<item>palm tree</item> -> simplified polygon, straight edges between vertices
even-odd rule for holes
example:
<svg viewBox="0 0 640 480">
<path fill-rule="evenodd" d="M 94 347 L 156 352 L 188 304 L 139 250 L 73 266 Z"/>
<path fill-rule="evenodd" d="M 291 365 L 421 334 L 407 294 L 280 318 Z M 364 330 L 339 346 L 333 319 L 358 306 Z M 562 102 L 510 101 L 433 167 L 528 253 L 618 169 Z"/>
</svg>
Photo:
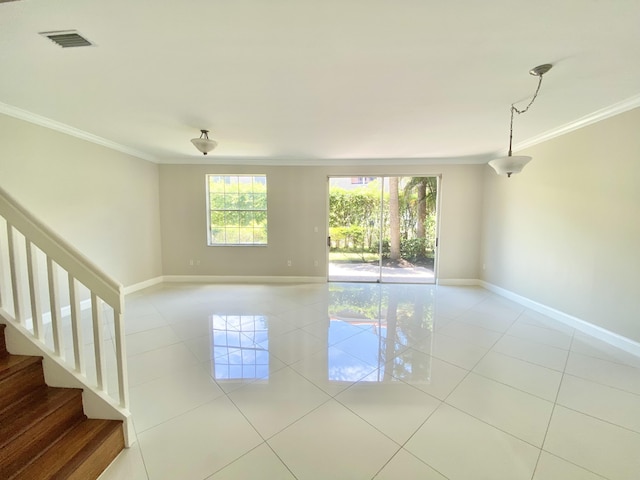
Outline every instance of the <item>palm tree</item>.
<svg viewBox="0 0 640 480">
<path fill-rule="evenodd" d="M 400 260 L 400 223 L 399 200 L 399 177 L 389 177 L 389 212 L 390 220 L 389 224 L 390 230 L 390 260 Z"/>
<path fill-rule="evenodd" d="M 409 181 L 405 186 L 405 198 L 410 195 L 411 190 L 416 189 L 418 197 L 417 202 L 417 215 L 416 234 L 417 238 L 426 238 L 426 221 L 428 214 L 435 213 L 437 189 L 437 177 L 411 177 Z M 423 255 L 427 252 L 421 251 Z M 421 248 L 424 248 L 424 243 Z"/>
</svg>

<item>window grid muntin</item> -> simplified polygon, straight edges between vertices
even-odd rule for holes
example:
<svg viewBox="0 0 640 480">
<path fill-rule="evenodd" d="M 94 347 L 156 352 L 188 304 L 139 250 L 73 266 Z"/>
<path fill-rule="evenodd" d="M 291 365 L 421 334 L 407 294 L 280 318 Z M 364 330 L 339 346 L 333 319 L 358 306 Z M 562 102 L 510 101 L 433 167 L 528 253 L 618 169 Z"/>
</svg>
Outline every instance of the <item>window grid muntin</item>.
<svg viewBox="0 0 640 480">
<path fill-rule="evenodd" d="M 268 192 L 266 174 L 214 175 L 210 173 L 207 177 L 208 213 L 208 244 L 212 246 L 226 245 L 231 246 L 264 246 L 268 244 L 267 199 Z M 242 185 L 249 185 L 248 189 L 243 190 Z"/>
</svg>

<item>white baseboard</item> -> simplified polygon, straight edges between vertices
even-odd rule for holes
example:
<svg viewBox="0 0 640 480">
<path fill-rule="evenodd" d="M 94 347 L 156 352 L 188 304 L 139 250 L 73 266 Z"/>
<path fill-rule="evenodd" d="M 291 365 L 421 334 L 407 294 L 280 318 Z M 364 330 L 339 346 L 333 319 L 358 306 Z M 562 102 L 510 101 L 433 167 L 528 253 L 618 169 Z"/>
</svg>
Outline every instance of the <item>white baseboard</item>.
<svg viewBox="0 0 640 480">
<path fill-rule="evenodd" d="M 478 284 L 490 291 L 522 305 L 525 307 L 540 313 L 556 320 L 581 332 L 605 342 L 633 355 L 640 357 L 640 343 L 628 338 L 568 314 L 532 300 L 493 284 L 480 280 L 479 279 Z"/>
<path fill-rule="evenodd" d="M 436 284 L 444 286 L 481 286 L 480 280 L 476 279 L 437 279 Z"/>
<path fill-rule="evenodd" d="M 224 283 L 235 284 L 276 283 L 327 283 L 326 277 L 304 276 L 226 276 L 204 275 L 167 275 L 162 278 L 165 283 Z"/>
<path fill-rule="evenodd" d="M 123 291 L 125 295 L 127 295 L 138 291 L 147 288 L 163 283 L 165 277 L 161 276 L 153 278 L 134 284 L 124 287 Z"/>
</svg>

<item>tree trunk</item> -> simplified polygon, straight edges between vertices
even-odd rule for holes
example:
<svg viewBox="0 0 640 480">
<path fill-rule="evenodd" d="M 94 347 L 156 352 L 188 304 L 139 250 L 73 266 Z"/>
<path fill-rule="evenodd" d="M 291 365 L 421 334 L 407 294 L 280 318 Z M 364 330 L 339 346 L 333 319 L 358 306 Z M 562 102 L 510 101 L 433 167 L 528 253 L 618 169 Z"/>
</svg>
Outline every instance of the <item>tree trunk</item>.
<svg viewBox="0 0 640 480">
<path fill-rule="evenodd" d="M 423 179 L 418 185 L 417 190 L 418 197 L 417 206 L 417 225 L 416 234 L 417 238 L 425 238 L 426 234 L 426 230 L 425 226 L 427 213 L 426 197 L 427 185 L 426 183 L 427 179 Z"/>
<path fill-rule="evenodd" d="M 399 201 L 399 177 L 389 177 L 389 189 L 390 231 L 390 260 L 398 260 L 401 258 L 400 253 L 400 224 Z"/>
</svg>

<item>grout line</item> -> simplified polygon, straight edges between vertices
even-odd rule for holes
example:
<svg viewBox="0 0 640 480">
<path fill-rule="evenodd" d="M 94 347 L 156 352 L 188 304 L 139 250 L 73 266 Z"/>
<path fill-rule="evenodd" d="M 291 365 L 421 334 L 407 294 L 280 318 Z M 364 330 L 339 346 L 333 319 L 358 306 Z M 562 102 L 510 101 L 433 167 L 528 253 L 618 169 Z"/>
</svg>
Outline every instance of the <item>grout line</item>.
<svg viewBox="0 0 640 480">
<path fill-rule="evenodd" d="M 548 366 L 533 362 L 533 361 L 528 360 L 506 353 L 497 350 L 493 350 L 493 347 L 492 349 L 493 353 L 499 354 L 507 357 L 527 363 L 536 366 L 550 370 L 554 371 L 555 372 L 562 373 L 563 371 L 558 369 L 552 368 Z M 567 359 L 568 357 L 570 352 L 567 351 Z"/>
<path fill-rule="evenodd" d="M 380 472 L 392 461 L 399 452 L 403 450 L 403 446 L 400 446 L 396 452 L 381 466 L 371 478 L 373 480 L 375 480 L 375 476 L 376 478 Z"/>
<path fill-rule="evenodd" d="M 298 480 L 298 478 L 295 474 L 287 464 L 266 440 L 264 444 L 268 445 L 267 446 L 282 463 L 295 479 Z"/>
<path fill-rule="evenodd" d="M 612 359 L 610 355 L 609 358 L 603 358 L 599 356 L 592 354 L 573 350 L 569 353 L 573 353 L 594 359 L 626 367 L 632 368 L 636 370 L 640 373 L 640 362 L 636 365 L 625 361 L 621 359 Z M 604 351 L 603 354 L 607 355 Z M 632 356 L 631 354 L 628 355 Z"/>
<path fill-rule="evenodd" d="M 571 411 L 585 416 L 593 419 L 610 425 L 619 428 L 623 429 L 635 434 L 640 434 L 640 430 L 634 430 L 630 428 L 596 416 L 590 414 L 564 405 L 559 403 L 558 406 Z"/>
<path fill-rule="evenodd" d="M 541 447 L 512 433 L 505 430 L 497 426 L 492 424 L 487 421 L 467 412 L 456 406 L 443 401 L 442 403 L 449 407 L 454 409 L 468 416 L 473 418 L 478 421 L 511 437 L 536 449 L 541 451 Z"/>
<path fill-rule="evenodd" d="M 542 397 L 538 395 L 527 391 L 510 384 L 501 381 L 481 373 L 471 371 L 473 374 L 481 377 L 490 381 L 498 384 L 531 396 L 543 401 L 550 403 L 553 403 L 554 401 L 547 398 Z"/>
<path fill-rule="evenodd" d="M 639 433 L 635 431 L 607 421 L 597 417 L 565 407 L 557 402 L 564 377 L 566 375 L 582 378 L 576 375 L 572 375 L 566 371 L 569 359 L 571 353 L 576 353 L 590 357 L 590 355 L 570 350 L 574 344 L 575 332 L 575 328 L 571 336 L 569 351 L 542 342 L 532 341 L 525 338 L 516 337 L 507 333 L 521 318 L 524 313 L 529 309 L 523 309 L 505 332 L 500 332 L 490 329 L 485 329 L 492 332 L 501 333 L 501 335 L 487 350 L 471 368 L 462 367 L 449 361 L 433 355 L 433 352 L 422 352 L 422 350 L 416 349 L 415 350 L 445 363 L 465 371 L 464 375 L 461 379 L 451 390 L 446 396 L 444 400 L 437 398 L 400 378 L 394 377 L 400 382 L 411 387 L 424 394 L 425 394 L 439 402 L 435 409 L 431 412 L 423 422 L 418 425 L 409 437 L 400 447 L 384 464 L 375 474 L 374 477 L 378 475 L 393 459 L 428 421 L 437 410 L 444 404 L 459 411 L 464 414 L 469 416 L 512 437 L 525 443 L 533 446 L 539 450 L 535 466 L 532 474 L 534 477 L 543 451 L 558 458 L 562 458 L 550 452 L 546 452 L 543 447 L 550 428 L 556 404 L 568 409 L 621 428 L 624 428 L 632 432 Z M 542 443 L 540 447 L 534 445 L 527 441 L 501 429 L 492 424 L 474 416 L 446 402 L 450 397 L 459 387 L 462 382 L 472 373 L 497 383 L 514 389 L 545 401 L 550 402 L 550 400 L 543 398 L 492 378 L 482 374 L 473 371 L 484 358 L 491 352 L 500 354 L 528 364 L 549 370 L 551 372 L 560 372 L 560 370 L 556 370 L 542 365 L 494 350 L 497 343 L 506 336 L 513 337 L 530 343 L 542 345 L 567 352 L 565 359 L 560 382 L 557 387 L 556 396 L 548 423 Z M 231 398 L 230 396 L 239 389 L 233 389 L 229 392 L 225 391 L 212 376 L 210 371 L 205 367 L 205 362 L 201 362 L 190 348 L 186 344 L 188 340 L 180 340 L 194 357 L 196 358 L 197 362 L 213 381 L 221 390 L 221 395 L 218 396 L 181 414 L 171 418 L 151 428 L 154 428 L 173 419 L 185 414 L 217 399 L 222 397 L 223 395 L 227 397 L 243 417 L 256 432 L 263 442 L 245 452 L 237 458 L 210 475 L 214 475 L 236 461 L 264 444 L 266 444 L 287 469 L 293 476 L 297 478 L 289 467 L 275 451 L 269 442 L 273 438 L 303 419 L 308 415 L 319 409 L 328 403 L 333 399 L 340 405 L 390 440 L 395 444 L 399 444 L 398 443 L 376 427 L 363 418 L 346 405 L 336 398 L 347 390 L 353 387 L 357 384 L 365 384 L 368 382 L 362 382 L 362 378 L 352 383 L 337 393 L 333 394 L 326 391 L 321 387 L 311 378 L 293 368 L 292 365 L 302 362 L 318 352 L 305 352 L 305 356 L 291 363 L 282 362 L 283 366 L 274 371 L 279 371 L 283 368 L 289 367 L 297 374 L 313 385 L 329 397 L 324 401 L 297 419 L 293 421 L 269 437 L 264 437 L 256 428 L 248 418 Z M 459 316 L 474 312 L 478 305 L 489 302 L 494 294 L 490 295 L 480 300 L 466 310 Z M 485 349 L 487 348 L 467 342 L 468 341 L 449 336 L 435 331 L 435 313 L 434 315 L 434 332 L 430 333 L 433 335 L 438 334 L 467 343 L 471 346 L 480 349 Z M 313 325 L 314 321 L 310 323 L 285 333 L 289 333 L 295 330 L 301 330 L 305 333 L 310 335 L 315 338 L 319 338 L 314 333 L 304 330 L 305 327 Z M 462 321 L 455 318 L 450 319 L 473 327 L 485 328 L 479 325 Z M 598 382 L 593 382 L 610 388 L 637 395 L 635 392 L 630 392 Z M 144 457 L 140 443 L 140 452 L 147 476 L 149 476 Z M 410 451 L 404 450 L 408 453 L 424 464 L 432 468 L 430 465 L 414 455 Z M 325 301 L 314 302 L 314 305 L 321 306 L 326 309 Z M 253 379 L 255 380 L 239 387 L 241 389 L 258 381 L 261 379 Z M 341 340 L 341 342 L 358 335 L 361 332 L 357 332 Z M 606 362 L 617 363 L 610 360 L 602 359 L 598 357 L 591 357 Z M 171 322 L 167 321 L 167 325 L 159 325 L 172 327 L 173 324 L 178 322 Z M 545 327 L 527 323 L 529 325 L 545 329 Z M 309 307 L 302 305 L 294 309 L 307 308 Z M 340 349 L 335 344 L 326 346 Z M 136 438 L 139 436 L 134 424 L 134 430 L 136 434 Z M 633 368 L 633 366 L 621 363 L 621 365 Z M 583 466 L 573 464 L 587 471 Z M 318 308 L 319 312 L 326 313 L 322 309 Z M 167 347 L 169 344 L 158 348 L 158 349 Z M 272 355 L 273 359 L 279 360 L 277 357 Z M 585 377 L 586 381 L 594 381 Z M 166 318 L 160 313 L 161 317 L 166 320 Z M 554 329 L 548 329 L 551 331 L 558 331 Z M 249 295 L 247 301 L 251 301 Z M 136 332 L 132 334 L 143 333 L 141 332 Z M 183 293 L 181 289 L 178 293 Z M 202 338 L 200 336 L 192 338 Z M 412 423 L 411 428 L 415 427 Z M 281 314 L 275 314 L 276 317 Z M 502 298 L 496 295 L 497 298 Z M 151 352 L 150 351 L 139 354 Z"/>
<path fill-rule="evenodd" d="M 588 469 L 581 465 L 577 464 L 558 455 L 548 451 L 541 449 L 541 453 L 543 452 L 562 460 L 581 469 L 594 475 L 604 480 L 612 480 Z M 537 469 L 537 465 L 536 463 L 536 467 Z"/>
<path fill-rule="evenodd" d="M 556 394 L 552 409 L 541 445 L 539 449 L 538 457 L 532 473 L 531 480 L 534 478 L 544 447 L 551 424 L 555 411 L 565 374 L 569 359 L 569 353 L 567 356 L 563 370 L 562 375 Z M 569 347 L 569 352 L 574 341 L 575 331 L 572 335 Z"/>
<path fill-rule="evenodd" d="M 603 383 L 590 378 L 585 377 L 572 373 L 567 372 L 566 375 L 582 380 L 599 385 L 603 387 L 609 388 L 620 392 L 629 394 L 640 397 L 640 393 L 628 390 L 618 387 Z"/>
<path fill-rule="evenodd" d="M 399 448 L 381 467 L 374 475 L 372 478 L 373 480 L 384 468 L 404 447 L 409 441 L 438 409 L 442 405 L 443 401 L 432 396 L 421 390 L 416 388 L 417 391 L 426 395 L 432 398 L 439 403 L 423 422 L 421 422 L 418 426 L 404 442 L 400 443 L 388 435 L 377 427 L 361 416 L 347 405 L 336 398 L 332 398 L 334 400 L 358 418 L 373 428 L 392 442 L 399 446 Z M 358 381 L 336 395 L 337 396 L 343 393 L 350 388 L 351 388 L 361 381 Z M 416 458 L 420 461 L 434 470 L 439 473 L 436 469 L 417 457 Z M 399 379 L 403 383 L 413 388 L 414 387 Z M 414 455 L 407 451 L 407 452 L 415 457 Z"/>
<path fill-rule="evenodd" d="M 443 400 L 445 403 L 449 398 L 469 376 L 482 360 L 492 351 L 494 347 L 506 334 L 505 331 L 493 344 L 473 365 L 470 369 L 464 369 L 468 371 L 467 372 L 457 385 L 449 393 Z M 514 322 L 518 320 L 523 313 L 517 316 Z"/>
</svg>

